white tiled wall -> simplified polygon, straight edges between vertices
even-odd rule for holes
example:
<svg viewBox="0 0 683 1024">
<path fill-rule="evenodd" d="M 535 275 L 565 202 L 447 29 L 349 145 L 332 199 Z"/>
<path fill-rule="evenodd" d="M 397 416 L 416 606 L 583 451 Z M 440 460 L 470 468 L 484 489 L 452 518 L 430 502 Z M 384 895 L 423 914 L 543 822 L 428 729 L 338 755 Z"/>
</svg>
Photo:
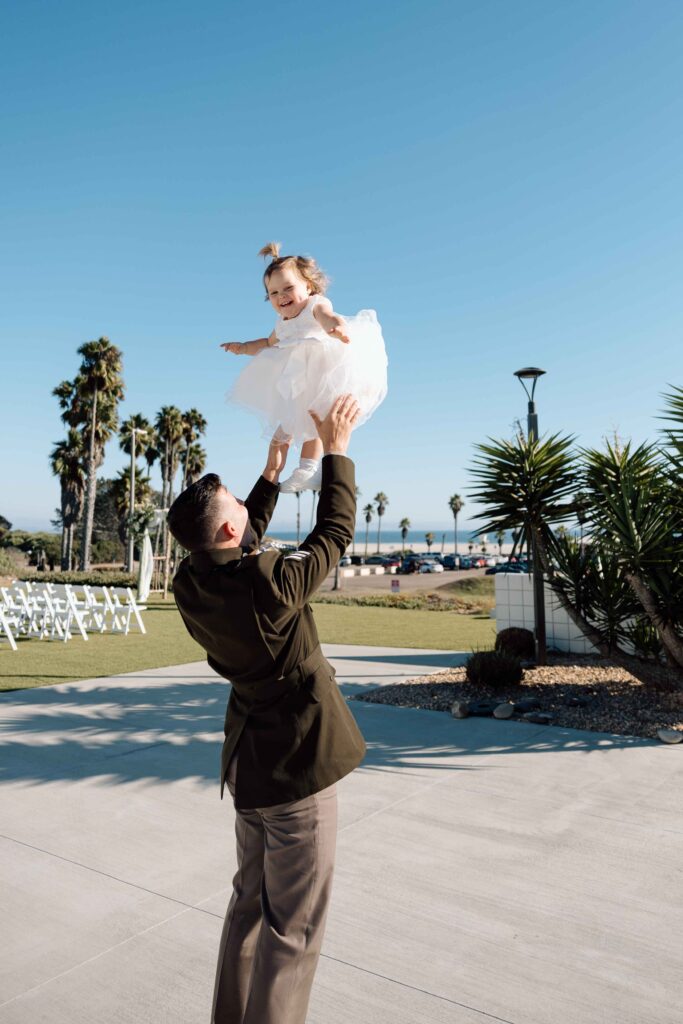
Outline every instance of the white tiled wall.
<svg viewBox="0 0 683 1024">
<path fill-rule="evenodd" d="M 495 575 L 496 611 L 496 627 L 498 632 L 511 626 L 523 627 L 535 631 L 532 578 L 525 574 L 500 573 Z M 549 585 L 545 584 L 545 601 L 547 645 L 562 651 L 580 654 L 594 653 L 595 648 L 583 635 L 564 610 Z"/>
</svg>

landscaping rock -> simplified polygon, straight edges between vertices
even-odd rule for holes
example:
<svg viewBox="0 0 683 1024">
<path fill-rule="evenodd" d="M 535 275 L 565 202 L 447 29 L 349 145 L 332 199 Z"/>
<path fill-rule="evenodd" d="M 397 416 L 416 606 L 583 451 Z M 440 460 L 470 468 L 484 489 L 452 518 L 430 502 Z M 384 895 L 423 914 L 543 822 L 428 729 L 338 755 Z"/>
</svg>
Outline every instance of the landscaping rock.
<svg viewBox="0 0 683 1024">
<path fill-rule="evenodd" d="M 480 700 L 470 704 L 469 709 L 469 715 L 476 716 L 487 717 L 491 716 L 500 702 L 492 700 Z"/>
<path fill-rule="evenodd" d="M 515 714 L 515 708 L 513 704 L 509 702 L 505 702 L 498 705 L 493 712 L 493 716 L 497 719 L 509 719 Z"/>
<path fill-rule="evenodd" d="M 465 701 L 457 700 L 452 704 L 451 713 L 454 718 L 462 719 L 468 716 L 469 712 L 469 703 Z"/>
<path fill-rule="evenodd" d="M 548 713 L 535 711 L 526 713 L 523 716 L 526 721 L 536 724 L 550 724 L 552 720 L 552 715 Z"/>
<path fill-rule="evenodd" d="M 662 728 L 657 731 L 657 736 L 663 743 L 674 744 L 683 742 L 683 732 L 676 730 Z"/>
<path fill-rule="evenodd" d="M 523 698 L 513 704 L 515 712 L 522 713 L 534 710 L 541 707 L 541 701 L 537 698 L 529 697 L 531 698 Z"/>
<path fill-rule="evenodd" d="M 573 707 L 585 707 L 591 704 L 591 698 L 580 696 L 571 696 L 565 700 L 566 706 Z"/>
</svg>

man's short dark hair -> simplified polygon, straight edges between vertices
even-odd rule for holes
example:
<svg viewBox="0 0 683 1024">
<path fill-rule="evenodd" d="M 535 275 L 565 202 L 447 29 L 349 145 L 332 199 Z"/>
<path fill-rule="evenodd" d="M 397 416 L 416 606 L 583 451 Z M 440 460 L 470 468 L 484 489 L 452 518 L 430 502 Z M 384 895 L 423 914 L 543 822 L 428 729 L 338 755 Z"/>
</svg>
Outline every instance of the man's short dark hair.
<svg viewBox="0 0 683 1024">
<path fill-rule="evenodd" d="M 210 473 L 205 475 L 185 489 L 172 504 L 168 512 L 167 523 L 171 533 L 186 551 L 197 551 L 211 546 L 215 538 L 217 526 L 216 505 L 216 495 L 223 485 L 218 474 Z"/>
</svg>

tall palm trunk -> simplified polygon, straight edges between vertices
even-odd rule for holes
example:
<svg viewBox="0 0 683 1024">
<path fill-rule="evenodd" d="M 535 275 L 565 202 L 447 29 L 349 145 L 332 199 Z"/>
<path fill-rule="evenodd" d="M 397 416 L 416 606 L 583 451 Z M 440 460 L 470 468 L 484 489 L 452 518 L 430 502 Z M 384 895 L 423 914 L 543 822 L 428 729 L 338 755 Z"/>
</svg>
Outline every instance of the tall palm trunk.
<svg viewBox="0 0 683 1024">
<path fill-rule="evenodd" d="M 80 563 L 80 569 L 86 571 L 90 568 L 90 550 L 93 527 L 96 491 L 95 438 L 97 410 L 97 387 L 93 394 L 93 402 L 92 406 L 90 440 L 86 469 L 87 475 L 86 502 L 82 539 L 82 547 Z"/>
<path fill-rule="evenodd" d="M 68 529 L 65 523 L 65 505 L 64 496 L 62 496 L 61 508 L 62 516 L 62 527 L 60 551 L 60 566 L 62 571 L 68 570 L 68 566 L 66 561 L 67 557 L 68 539 Z"/>
<path fill-rule="evenodd" d="M 367 523 L 366 526 L 365 547 L 365 556 L 367 559 L 368 551 L 368 547 L 369 527 L 369 523 Z"/>
<path fill-rule="evenodd" d="M 381 521 L 382 517 L 378 512 L 378 520 L 377 543 L 377 553 L 379 554 L 381 551 L 380 541 L 381 527 Z"/>
<path fill-rule="evenodd" d="M 66 571 L 71 571 L 73 564 L 73 551 L 74 529 L 74 524 L 70 523 L 67 529 L 66 540 Z"/>
<path fill-rule="evenodd" d="M 454 553 L 457 557 L 458 552 L 457 541 L 457 513 L 454 513 Z"/>
</svg>

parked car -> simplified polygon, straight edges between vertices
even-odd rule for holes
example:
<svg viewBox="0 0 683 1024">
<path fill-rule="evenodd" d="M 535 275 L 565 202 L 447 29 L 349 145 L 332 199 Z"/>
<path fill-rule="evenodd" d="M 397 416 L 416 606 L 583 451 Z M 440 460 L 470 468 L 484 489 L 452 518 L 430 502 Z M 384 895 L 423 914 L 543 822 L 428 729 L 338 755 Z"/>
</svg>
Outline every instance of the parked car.
<svg viewBox="0 0 683 1024">
<path fill-rule="evenodd" d="M 364 557 L 359 555 L 351 555 L 351 564 L 356 565 L 364 565 L 365 561 Z"/>
<path fill-rule="evenodd" d="M 385 565 L 385 558 L 380 555 L 373 555 L 365 559 L 365 565 Z"/>
<path fill-rule="evenodd" d="M 439 561 L 433 560 L 424 560 L 419 563 L 419 573 L 440 573 L 444 572 L 444 566 Z"/>
<path fill-rule="evenodd" d="M 460 556 L 459 561 L 460 563 L 459 568 L 462 570 L 468 570 L 472 568 L 472 559 L 468 556 Z"/>
<path fill-rule="evenodd" d="M 353 564 L 351 556 L 345 555 L 340 558 L 339 563 L 338 563 L 340 567 L 345 567 L 349 566 Z"/>
<path fill-rule="evenodd" d="M 397 571 L 401 574 L 410 574 L 418 571 L 418 560 L 410 556 L 403 559 L 400 566 Z"/>
<path fill-rule="evenodd" d="M 394 567 L 398 568 L 401 564 L 401 557 L 396 555 L 392 555 L 384 557 L 384 562 L 385 567 L 389 568 Z"/>
<path fill-rule="evenodd" d="M 505 564 L 500 564 L 492 568 L 487 569 L 485 574 L 488 575 L 502 573 L 520 574 L 526 571 L 519 563 L 503 563 Z"/>
<path fill-rule="evenodd" d="M 461 566 L 460 564 L 461 560 L 460 556 L 457 556 L 453 554 L 446 554 L 443 558 L 443 563 L 444 569 L 453 570 L 459 569 Z"/>
</svg>

